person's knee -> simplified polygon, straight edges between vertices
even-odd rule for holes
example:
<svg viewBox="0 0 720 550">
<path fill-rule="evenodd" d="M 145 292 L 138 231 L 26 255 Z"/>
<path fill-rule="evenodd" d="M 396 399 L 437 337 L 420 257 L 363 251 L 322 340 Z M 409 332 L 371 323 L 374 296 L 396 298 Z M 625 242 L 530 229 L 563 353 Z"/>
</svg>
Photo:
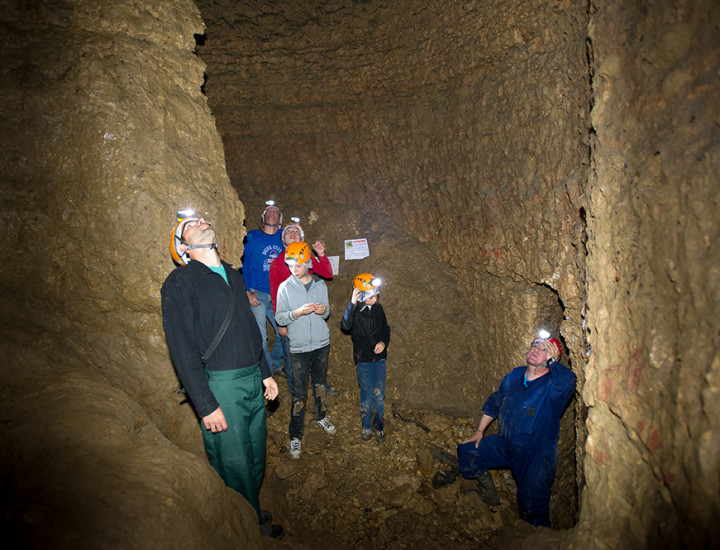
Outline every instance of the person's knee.
<svg viewBox="0 0 720 550">
<path fill-rule="evenodd" d="M 304 409 L 304 402 L 298 400 L 293 402 L 292 415 L 293 416 L 300 416 L 302 413 Z"/>
<path fill-rule="evenodd" d="M 482 473 L 484 469 L 477 466 L 475 458 L 476 450 L 474 442 L 468 442 L 459 444 L 457 450 L 459 469 L 460 474 L 467 478 L 472 478 Z"/>
</svg>

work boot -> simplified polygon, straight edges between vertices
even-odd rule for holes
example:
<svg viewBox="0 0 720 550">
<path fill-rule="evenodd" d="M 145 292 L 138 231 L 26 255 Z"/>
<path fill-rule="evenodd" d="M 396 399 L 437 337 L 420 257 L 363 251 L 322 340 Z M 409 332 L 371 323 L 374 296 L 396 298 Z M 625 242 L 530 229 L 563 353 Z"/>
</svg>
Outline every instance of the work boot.
<svg viewBox="0 0 720 550">
<path fill-rule="evenodd" d="M 491 475 L 487 471 L 480 476 L 476 478 L 478 482 L 478 489 L 477 491 L 481 499 L 487 504 L 491 506 L 496 506 L 500 504 L 500 499 Z"/>
<path fill-rule="evenodd" d="M 279 540 L 283 537 L 284 531 L 281 525 L 273 524 L 268 525 L 260 525 L 260 530 L 261 534 Z"/>
<path fill-rule="evenodd" d="M 270 525 L 272 521 L 272 515 L 269 511 L 260 509 L 261 520 L 258 522 L 262 525 Z"/>
</svg>

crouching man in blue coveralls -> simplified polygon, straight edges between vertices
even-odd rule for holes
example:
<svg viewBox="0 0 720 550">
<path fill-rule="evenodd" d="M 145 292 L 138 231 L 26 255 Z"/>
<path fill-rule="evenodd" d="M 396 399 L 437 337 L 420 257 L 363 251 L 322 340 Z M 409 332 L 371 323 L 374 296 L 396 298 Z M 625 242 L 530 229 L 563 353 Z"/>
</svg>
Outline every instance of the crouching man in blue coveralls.
<svg viewBox="0 0 720 550">
<path fill-rule="evenodd" d="M 571 370 L 558 362 L 561 352 L 560 342 L 545 331 L 541 331 L 540 336 L 533 341 L 526 356 L 527 366 L 517 367 L 504 377 L 498 390 L 489 397 L 483 407 L 483 414 L 477 431 L 458 446 L 459 471 L 465 478 L 478 478 L 481 498 L 490 504 L 500 504 L 492 479 L 486 470 L 510 468 L 517 484 L 517 498 L 520 518 L 536 526 L 551 526 L 549 511 L 550 494 L 557 464 L 557 442 L 561 417 L 575 390 L 575 375 Z M 499 433 L 484 438 L 483 433 L 497 416 L 499 420 Z"/>
</svg>

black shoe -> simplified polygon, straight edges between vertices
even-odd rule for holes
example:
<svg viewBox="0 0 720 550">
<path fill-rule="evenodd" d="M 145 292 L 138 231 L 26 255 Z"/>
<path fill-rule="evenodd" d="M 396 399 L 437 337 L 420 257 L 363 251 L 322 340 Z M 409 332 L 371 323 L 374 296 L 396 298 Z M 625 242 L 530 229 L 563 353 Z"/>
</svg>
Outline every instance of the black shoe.
<svg viewBox="0 0 720 550">
<path fill-rule="evenodd" d="M 477 478 L 478 484 L 478 494 L 485 503 L 491 506 L 496 506 L 500 504 L 500 499 L 493 480 L 490 474 L 487 471 Z"/>
<path fill-rule="evenodd" d="M 267 536 L 279 540 L 283 537 L 284 533 L 282 526 L 275 524 L 270 525 L 260 525 L 260 531 L 262 535 Z"/>
<path fill-rule="evenodd" d="M 438 489 L 444 486 L 450 485 L 454 482 L 456 478 L 456 474 L 451 470 L 441 470 L 436 472 L 431 481 L 432 486 L 434 489 Z"/>
<path fill-rule="evenodd" d="M 272 515 L 269 511 L 260 509 L 261 514 L 260 525 L 269 525 L 272 521 Z"/>
</svg>

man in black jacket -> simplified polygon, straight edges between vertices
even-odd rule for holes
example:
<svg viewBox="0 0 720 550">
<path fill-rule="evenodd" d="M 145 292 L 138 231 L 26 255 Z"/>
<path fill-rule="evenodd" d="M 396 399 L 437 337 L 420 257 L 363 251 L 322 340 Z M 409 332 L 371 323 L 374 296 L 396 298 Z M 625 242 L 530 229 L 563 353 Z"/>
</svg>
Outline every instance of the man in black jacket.
<svg viewBox="0 0 720 550">
<path fill-rule="evenodd" d="M 259 491 L 264 471 L 265 453 L 265 405 L 263 397 L 273 400 L 279 391 L 263 356 L 262 338 L 249 305 L 243 277 L 218 256 L 215 231 L 204 219 L 190 217 L 179 220 L 173 231 L 170 251 L 177 263 L 183 264 L 170 273 L 161 289 L 163 325 L 169 350 L 178 375 L 204 427 L 203 438 L 209 461 L 227 485 L 241 493 L 256 510 L 263 534 L 278 537 L 282 535 L 282 527 L 270 524 L 270 514 L 260 509 Z"/>
</svg>

